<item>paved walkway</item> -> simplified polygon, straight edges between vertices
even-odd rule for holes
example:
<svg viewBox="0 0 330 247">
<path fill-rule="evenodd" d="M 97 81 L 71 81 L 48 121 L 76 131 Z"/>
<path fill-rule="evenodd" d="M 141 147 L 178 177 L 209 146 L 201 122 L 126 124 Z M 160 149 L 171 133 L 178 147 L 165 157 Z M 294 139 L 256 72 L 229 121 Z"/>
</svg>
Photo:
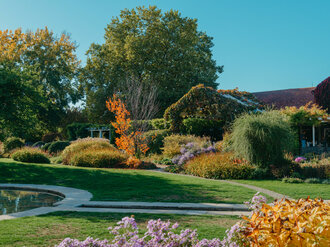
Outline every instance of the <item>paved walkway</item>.
<svg viewBox="0 0 330 247">
<path fill-rule="evenodd" d="M 275 199 L 279 199 L 286 198 L 291 200 L 292 198 L 289 197 L 285 195 L 266 189 L 251 185 L 245 184 L 227 180 L 223 180 L 215 179 L 204 178 L 196 176 L 184 174 L 169 173 L 167 174 L 171 174 L 175 176 L 182 176 L 191 177 L 199 179 L 210 180 L 228 183 L 231 184 L 248 188 L 262 193 L 271 197 Z M 150 170 L 152 171 L 157 172 L 166 172 L 162 169 L 158 169 L 154 170 Z"/>
<path fill-rule="evenodd" d="M 250 213 L 245 205 L 241 204 L 233 204 L 199 203 L 177 203 L 155 202 L 139 202 L 117 201 L 90 201 L 92 194 L 88 191 L 72 188 L 59 186 L 27 184 L 0 184 L 0 189 L 20 189 L 44 192 L 52 193 L 64 197 L 64 199 L 54 204 L 54 207 L 41 207 L 8 215 L 0 215 L 0 220 L 11 219 L 28 216 L 33 216 L 45 214 L 58 211 L 94 212 L 131 213 L 173 214 L 196 215 L 250 215 Z M 254 186 L 226 180 L 214 180 L 232 184 L 237 186 L 241 186 L 258 191 L 271 197 L 278 199 L 285 197 L 289 199 L 292 199 L 281 194 L 265 189 Z M 177 174 L 171 174 L 177 176 L 189 176 L 191 175 Z M 162 172 L 159 170 L 153 170 L 156 172 Z M 195 177 L 194 178 L 204 179 L 206 178 Z"/>
</svg>

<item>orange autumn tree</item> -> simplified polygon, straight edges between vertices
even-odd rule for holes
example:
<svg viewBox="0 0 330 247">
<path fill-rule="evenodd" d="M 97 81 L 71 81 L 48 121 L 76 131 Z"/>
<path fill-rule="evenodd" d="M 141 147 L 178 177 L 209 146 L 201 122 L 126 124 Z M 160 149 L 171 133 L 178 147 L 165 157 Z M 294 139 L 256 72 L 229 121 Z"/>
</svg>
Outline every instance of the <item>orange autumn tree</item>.
<svg viewBox="0 0 330 247">
<path fill-rule="evenodd" d="M 106 101 L 106 105 L 109 111 L 113 112 L 115 115 L 115 120 L 117 121 L 111 123 L 114 127 L 116 133 L 120 135 L 120 137 L 116 138 L 115 142 L 118 148 L 125 151 L 128 155 L 134 156 L 132 155 L 138 156 L 142 153 L 145 154 L 149 149 L 149 148 L 146 142 L 146 138 L 143 136 L 141 131 L 131 131 L 131 125 L 130 112 L 126 108 L 126 106 L 116 94 L 114 94 L 113 97 Z"/>
</svg>

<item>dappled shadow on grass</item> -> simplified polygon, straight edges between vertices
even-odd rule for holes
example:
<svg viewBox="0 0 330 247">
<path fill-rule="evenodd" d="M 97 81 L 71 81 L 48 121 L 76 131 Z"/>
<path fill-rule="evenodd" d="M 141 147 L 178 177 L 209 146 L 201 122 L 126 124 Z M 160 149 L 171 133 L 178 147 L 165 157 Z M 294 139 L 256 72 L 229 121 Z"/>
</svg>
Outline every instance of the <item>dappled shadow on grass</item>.
<svg viewBox="0 0 330 247">
<path fill-rule="evenodd" d="M 208 181 L 195 178 L 172 175 L 147 171 L 116 169 L 96 169 L 69 167 L 57 165 L 23 164 L 7 159 L 0 159 L 0 183 L 7 183 L 45 184 L 72 187 L 87 190 L 93 194 L 93 200 L 151 201 L 184 202 L 213 202 L 240 203 L 252 197 L 254 191 L 237 186 L 222 183 L 215 181 Z"/>
</svg>

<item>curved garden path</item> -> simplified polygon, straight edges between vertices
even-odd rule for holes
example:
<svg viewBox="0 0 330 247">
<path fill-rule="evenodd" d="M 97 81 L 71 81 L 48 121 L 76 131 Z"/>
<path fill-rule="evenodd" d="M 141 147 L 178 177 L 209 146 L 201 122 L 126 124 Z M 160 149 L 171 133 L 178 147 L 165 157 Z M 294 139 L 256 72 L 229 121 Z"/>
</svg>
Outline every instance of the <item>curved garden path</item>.
<svg viewBox="0 0 330 247">
<path fill-rule="evenodd" d="M 252 185 L 245 184 L 237 182 L 226 180 L 213 179 L 205 178 L 200 177 L 191 175 L 184 174 L 168 173 L 169 174 L 181 176 L 185 176 L 202 179 L 217 181 L 222 181 L 220 182 L 228 183 L 233 185 L 240 186 L 251 189 L 269 196 L 275 199 L 279 199 L 286 198 L 292 200 L 289 196 L 282 194 L 266 189 Z M 150 171 L 159 172 L 166 172 L 162 169 L 155 169 Z"/>
</svg>

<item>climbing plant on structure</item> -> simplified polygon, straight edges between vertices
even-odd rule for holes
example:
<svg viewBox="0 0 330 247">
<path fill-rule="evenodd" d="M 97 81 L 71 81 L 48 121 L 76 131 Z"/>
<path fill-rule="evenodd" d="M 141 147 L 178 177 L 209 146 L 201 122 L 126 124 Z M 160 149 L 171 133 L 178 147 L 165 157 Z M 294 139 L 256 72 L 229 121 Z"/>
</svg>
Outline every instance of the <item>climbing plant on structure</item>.
<svg viewBox="0 0 330 247">
<path fill-rule="evenodd" d="M 166 109 L 164 116 L 165 119 L 171 121 L 170 129 L 175 132 L 179 132 L 182 124 L 183 119 L 189 117 L 195 117 L 204 118 L 210 120 L 221 120 L 227 123 L 232 121 L 235 117 L 237 115 L 245 111 L 255 110 L 256 106 L 251 106 L 231 96 L 227 96 L 210 87 L 206 87 L 202 84 L 192 87 L 190 91 L 187 93 L 175 103 Z"/>
</svg>

